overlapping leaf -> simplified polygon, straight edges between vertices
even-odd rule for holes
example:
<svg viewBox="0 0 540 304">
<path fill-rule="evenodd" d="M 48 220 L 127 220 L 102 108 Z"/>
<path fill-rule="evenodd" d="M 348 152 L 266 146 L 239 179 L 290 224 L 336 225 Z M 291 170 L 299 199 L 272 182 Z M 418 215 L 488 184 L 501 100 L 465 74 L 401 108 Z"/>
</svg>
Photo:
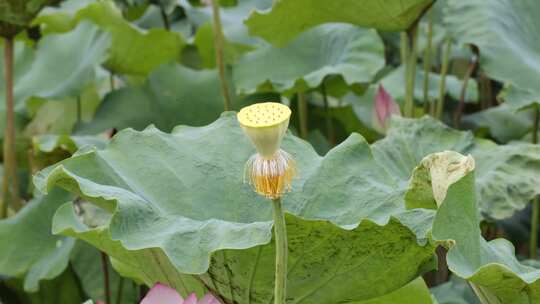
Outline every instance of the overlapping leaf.
<svg viewBox="0 0 540 304">
<path fill-rule="evenodd" d="M 11 276 L 24 277 L 24 289 L 31 292 L 38 290 L 40 281 L 52 279 L 61 274 L 68 265 L 70 253 L 76 241 L 70 237 L 51 235 L 52 217 L 57 207 L 73 198 L 70 194 L 60 189 L 53 189 L 47 196 L 35 198 L 23 209 L 13 217 L 0 221 L 0 269 L 0 274 Z"/>
<path fill-rule="evenodd" d="M 464 116 L 462 124 L 469 129 L 473 129 L 477 132 L 482 133 L 483 129 L 487 129 L 493 138 L 500 142 L 507 143 L 507 142 L 523 138 L 526 134 L 530 132 L 533 121 L 534 114 L 529 111 L 522 111 L 516 112 L 515 103 L 506 102 L 498 106 L 482 111 Z"/>
<path fill-rule="evenodd" d="M 20 113 L 24 113 L 26 101 L 33 96 L 45 98 L 62 99 L 68 97 L 76 97 L 82 94 L 86 87 L 92 84 L 96 81 L 99 71 L 99 65 L 105 61 L 107 50 L 110 44 L 110 36 L 91 24 L 84 21 L 74 31 L 64 34 L 50 35 L 42 39 L 37 46 L 39 50 L 34 57 L 34 52 L 31 47 L 22 43 L 16 43 L 15 80 L 14 94 L 15 102 L 15 110 Z M 2 82 L 0 101 L 0 121 L 4 120 L 5 113 L 4 109 L 5 105 L 4 82 Z M 0 129 L 3 129 L 5 124 L 1 122 Z"/>
<path fill-rule="evenodd" d="M 112 92 L 107 95 L 95 114 L 94 120 L 79 127 L 76 133 L 96 134 L 112 128 L 122 129 L 129 127 L 141 130 L 152 123 L 161 130 L 170 130 L 178 124 L 201 125 L 209 123 L 216 119 L 223 109 L 223 103 L 219 87 L 219 79 L 216 71 L 196 71 L 177 64 L 162 65 L 157 70 L 150 74 L 146 83 L 139 86 L 129 86 Z"/>
<path fill-rule="evenodd" d="M 104 301 L 106 298 L 104 287 L 104 279 L 101 252 L 87 243 L 79 241 L 72 252 L 71 263 L 76 274 L 85 293 L 92 299 Z M 125 304 L 131 304 L 138 302 L 138 286 L 131 281 L 120 277 L 111 267 L 109 263 L 108 267 L 110 295 L 112 303 Z"/>
<path fill-rule="evenodd" d="M 359 26 L 389 31 L 400 31 L 408 28 L 432 2 L 431 0 L 408 0 L 404 1 L 394 0 L 385 1 L 371 0 L 361 1 L 349 0 L 333 1 L 295 0 L 283 0 L 274 3 L 270 11 L 254 12 L 246 21 L 250 34 L 261 37 L 277 45 L 283 45 L 305 30 L 323 23 L 349 23 Z M 290 16 L 293 11 L 295 16 Z"/>
<path fill-rule="evenodd" d="M 112 1 L 101 1 L 92 3 L 77 11 L 80 6 L 71 3 L 63 8 L 44 11 L 35 21 L 36 24 L 43 24 L 46 31 L 69 31 L 81 20 L 88 19 L 95 23 L 101 28 L 112 35 L 112 44 L 106 65 L 112 72 L 142 75 L 146 75 L 155 68 L 160 65 L 177 59 L 184 44 L 183 40 L 177 33 L 169 32 L 163 29 L 152 29 L 146 32 L 135 27 L 123 19 L 121 11 L 116 7 Z"/>
<path fill-rule="evenodd" d="M 480 0 L 466 1 L 452 0 L 447 2 L 447 8 L 445 12 L 445 21 L 449 26 L 454 36 L 461 44 L 474 44 L 480 48 L 480 60 L 481 66 L 490 77 L 503 82 L 508 82 L 523 90 L 531 90 L 536 98 L 528 100 L 528 102 L 536 102 L 540 96 L 540 92 L 536 80 L 540 75 L 540 43 L 535 39 L 531 39 L 540 29 L 540 22 L 536 15 L 540 8 L 540 2 L 532 0 L 513 1 L 509 0 L 484 1 Z"/>
<path fill-rule="evenodd" d="M 277 48 L 267 45 L 244 55 L 235 66 L 233 77 L 238 91 L 246 93 L 254 92 L 258 87 L 268 83 L 276 90 L 280 92 L 300 91 L 318 86 L 325 76 L 336 74 L 341 75 L 347 84 L 369 82 L 384 65 L 384 49 L 382 41 L 375 31 L 344 24 L 325 24 L 309 30 L 298 37 L 282 48 Z"/>
<path fill-rule="evenodd" d="M 466 154 L 472 154 L 477 163 L 477 178 L 478 204 L 483 216 L 489 218 L 501 219 L 511 215 L 517 210 L 523 209 L 533 197 L 539 193 L 540 174 L 538 169 L 540 165 L 540 147 L 536 145 L 521 144 L 498 146 L 489 141 L 475 139 L 471 133 L 454 130 L 431 118 L 425 117 L 419 120 L 404 119 L 398 118 L 394 119 L 386 138 L 373 144 L 374 156 L 380 164 L 386 167 L 398 180 L 407 181 L 413 168 L 428 154 L 445 150 L 451 150 Z"/>
<path fill-rule="evenodd" d="M 175 271 L 196 274 L 208 286 L 229 301 L 264 303 L 272 298 L 273 262 L 274 253 L 271 238 L 271 208 L 265 200 L 256 196 L 242 180 L 243 165 L 252 153 L 253 149 L 239 127 L 234 116 L 229 114 L 208 126 L 200 128 L 179 127 L 169 135 L 151 127 L 142 132 L 127 130 L 120 132 L 105 150 L 80 154 L 40 173 L 34 181 L 42 191 L 55 184 L 74 192 L 114 213 L 110 223 L 97 230 L 80 224 L 74 216 L 70 204 L 61 208 L 55 218 L 55 231 L 82 238 L 108 252 L 119 271 L 150 284 L 160 279 L 183 291 L 181 278 Z M 361 137 L 354 135 L 322 159 L 304 142 L 290 135 L 285 139 L 284 148 L 296 156 L 301 174 L 294 184 L 296 191 L 285 197 L 284 203 L 290 214 L 287 218 L 290 243 L 290 301 L 300 303 L 332 303 L 367 299 L 383 295 L 404 285 L 430 267 L 433 247 L 415 236 L 429 228 L 432 211 L 405 212 L 400 196 L 403 191 L 387 172 L 374 160 L 369 147 Z M 159 264 L 172 266 L 164 279 Z M 144 273 L 130 262 L 147 263 Z M 154 252 L 159 258 L 155 265 L 149 252 Z"/>
<path fill-rule="evenodd" d="M 504 239 L 498 239 L 488 242 L 482 238 L 478 221 L 475 184 L 474 161 L 455 152 L 444 152 L 424 160 L 415 172 L 415 176 L 423 176 L 418 173 L 427 169 L 431 174 L 430 179 L 413 180 L 412 185 L 425 184 L 430 187 L 424 188 L 426 193 L 436 197 L 438 192 L 445 192 L 436 203 L 440 205 L 433 221 L 432 236 L 434 240 L 446 243 L 449 249 L 447 256 L 447 262 L 450 270 L 457 275 L 468 280 L 491 303 L 537 303 L 540 299 L 540 270 L 520 263 L 515 256 L 513 245 Z M 449 179 L 437 180 L 437 175 L 441 172 L 451 175 L 460 170 L 460 176 L 449 185 Z"/>
<path fill-rule="evenodd" d="M 257 9 L 262 10 L 270 8 L 272 4 L 272 0 L 237 0 L 235 6 L 221 7 L 220 12 L 221 20 L 224 34 L 227 40 L 237 44 L 252 45 L 258 43 L 260 39 L 249 35 L 247 28 L 243 22 L 253 10 Z M 187 0 L 178 0 L 178 2 L 184 9 L 189 20 L 194 26 L 199 27 L 207 23 L 212 21 L 212 10 L 210 6 L 195 6 Z"/>
<path fill-rule="evenodd" d="M 0 36 L 13 36 L 21 30 L 28 26 L 30 22 L 41 9 L 46 5 L 52 4 L 60 0 L 6 0 L 1 2 L 0 3 Z"/>
<path fill-rule="evenodd" d="M 393 292 L 378 298 L 360 302 L 354 302 L 349 304 L 387 304 L 404 303 L 427 304 L 431 304 L 433 303 L 430 292 L 425 283 L 423 279 L 419 277 L 407 285 Z"/>
</svg>

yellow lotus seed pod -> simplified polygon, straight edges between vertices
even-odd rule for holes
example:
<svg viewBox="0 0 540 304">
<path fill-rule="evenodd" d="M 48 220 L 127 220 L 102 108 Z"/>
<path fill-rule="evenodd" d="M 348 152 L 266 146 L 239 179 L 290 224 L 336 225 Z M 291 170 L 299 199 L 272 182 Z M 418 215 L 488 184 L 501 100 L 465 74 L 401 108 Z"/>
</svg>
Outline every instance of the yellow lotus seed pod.
<svg viewBox="0 0 540 304">
<path fill-rule="evenodd" d="M 257 149 L 258 153 L 266 157 L 270 157 L 278 150 L 282 140 L 288 127 L 291 111 L 288 107 L 280 103 L 270 102 L 265 102 L 251 105 L 242 109 L 237 116 L 239 122 L 246 134 L 251 140 Z"/>
<path fill-rule="evenodd" d="M 279 103 L 269 102 L 265 102 L 252 105 L 244 108 L 238 113 L 237 117 L 240 124 L 245 133 L 254 145 L 258 153 L 252 156 L 246 164 L 245 171 L 245 178 L 253 187 L 256 192 L 268 198 L 273 199 L 279 198 L 286 191 L 290 191 L 292 180 L 296 173 L 296 168 L 294 160 L 290 154 L 280 149 L 280 145 L 288 127 L 291 111 L 287 106 Z"/>
</svg>

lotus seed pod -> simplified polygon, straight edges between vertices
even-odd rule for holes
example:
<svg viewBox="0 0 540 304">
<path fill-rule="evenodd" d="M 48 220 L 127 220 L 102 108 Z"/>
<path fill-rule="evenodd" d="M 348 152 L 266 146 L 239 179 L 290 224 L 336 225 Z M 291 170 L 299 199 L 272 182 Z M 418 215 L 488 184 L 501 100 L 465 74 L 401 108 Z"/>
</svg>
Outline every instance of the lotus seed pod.
<svg viewBox="0 0 540 304">
<path fill-rule="evenodd" d="M 268 198 L 273 199 L 279 198 L 285 191 L 290 191 L 292 180 L 296 173 L 296 168 L 294 160 L 290 154 L 280 149 L 280 145 L 288 127 L 291 111 L 287 106 L 279 103 L 269 102 L 255 104 L 244 108 L 237 115 L 240 124 L 245 133 L 250 139 L 258 152 L 247 161 L 245 168 L 245 180 L 252 185 L 256 192 Z"/>
</svg>

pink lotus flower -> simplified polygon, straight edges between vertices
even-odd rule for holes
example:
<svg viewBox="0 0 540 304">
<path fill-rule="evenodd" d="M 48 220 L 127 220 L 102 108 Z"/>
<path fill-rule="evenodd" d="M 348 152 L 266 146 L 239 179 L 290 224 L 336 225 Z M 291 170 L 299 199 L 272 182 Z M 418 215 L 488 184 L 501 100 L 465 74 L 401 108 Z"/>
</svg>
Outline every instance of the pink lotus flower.
<svg viewBox="0 0 540 304">
<path fill-rule="evenodd" d="M 175 290 L 163 284 L 157 283 L 147 294 L 140 304 L 221 304 L 213 295 L 209 293 L 204 296 L 201 300 L 198 300 L 196 294 L 192 293 L 189 297 L 184 300 L 179 293 Z"/>
<path fill-rule="evenodd" d="M 401 111 L 399 106 L 384 88 L 381 84 L 379 87 L 377 93 L 375 97 L 375 105 L 373 109 L 373 126 L 375 130 L 381 133 L 385 133 L 389 126 L 389 122 L 392 115 L 401 116 Z"/>
</svg>

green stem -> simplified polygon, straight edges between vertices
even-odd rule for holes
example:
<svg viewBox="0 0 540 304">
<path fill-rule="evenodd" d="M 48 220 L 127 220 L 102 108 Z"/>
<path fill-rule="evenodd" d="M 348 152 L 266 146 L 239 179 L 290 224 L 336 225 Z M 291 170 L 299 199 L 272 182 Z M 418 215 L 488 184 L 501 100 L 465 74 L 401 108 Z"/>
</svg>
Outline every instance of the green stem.
<svg viewBox="0 0 540 304">
<path fill-rule="evenodd" d="M 215 51 L 216 64 L 218 69 L 219 76 L 221 88 L 221 92 L 223 96 L 224 102 L 224 110 L 227 111 L 231 110 L 231 102 L 229 94 L 229 90 L 225 74 L 224 51 L 224 40 L 220 16 L 220 12 L 218 0 L 211 0 L 213 16 L 214 47 Z"/>
<path fill-rule="evenodd" d="M 327 96 L 326 88 L 324 78 L 321 85 L 321 91 L 322 91 L 325 114 L 326 125 L 327 137 L 332 146 L 336 145 L 335 135 L 335 131 L 333 123 Z"/>
<path fill-rule="evenodd" d="M 530 241 L 530 257 L 531 259 L 535 259 L 538 245 L 537 246 L 538 232 L 538 226 L 540 210 L 540 206 L 538 198 L 535 198 L 532 202 L 531 226 Z"/>
<path fill-rule="evenodd" d="M 81 124 L 82 120 L 82 105 L 81 98 L 82 97 L 78 96 L 76 102 L 76 112 L 77 124 Z"/>
<path fill-rule="evenodd" d="M 408 54 L 408 40 L 407 33 L 405 32 L 401 32 L 400 35 L 400 52 L 401 64 L 405 66 L 406 66 L 407 62 Z"/>
<path fill-rule="evenodd" d="M 308 133 L 308 110 L 306 98 L 304 93 L 298 93 L 297 95 L 298 107 L 299 118 L 300 128 L 300 137 L 305 140 L 307 139 Z"/>
<path fill-rule="evenodd" d="M 123 292 L 124 282 L 124 278 L 122 277 L 120 277 L 118 283 L 117 289 L 116 304 L 121 304 L 122 302 Z"/>
<path fill-rule="evenodd" d="M 104 282 L 105 303 L 106 304 L 112 304 L 111 300 L 111 296 L 109 278 L 108 261 L 107 254 L 103 252 L 101 252 L 102 271 Z"/>
<path fill-rule="evenodd" d="M 540 202 L 537 196 L 532 202 L 531 226 L 530 237 L 530 258 L 535 260 L 538 244 L 537 246 L 538 234 L 538 229 L 540 210 Z M 538 144 L 538 132 L 540 121 L 540 106 L 536 105 L 534 109 L 534 117 L 532 131 L 532 144 Z"/>
<path fill-rule="evenodd" d="M 433 10 L 430 10 L 428 14 L 427 44 L 424 53 L 423 63 L 424 65 L 424 79 L 423 90 L 424 114 L 428 114 L 430 111 L 429 88 L 429 84 L 431 67 L 432 49 L 433 27 Z"/>
<path fill-rule="evenodd" d="M 416 73 L 417 57 L 417 50 L 418 24 L 416 23 L 412 25 L 409 31 L 409 36 L 411 43 L 411 49 L 409 53 L 406 68 L 406 91 L 404 107 L 404 117 L 414 117 L 414 94 Z"/>
<path fill-rule="evenodd" d="M 481 109 L 484 110 L 492 106 L 492 101 L 493 97 L 491 84 L 491 80 L 482 72 L 480 75 L 480 83 L 482 95 L 481 104 Z"/>
<path fill-rule="evenodd" d="M 286 292 L 287 270 L 287 259 L 288 251 L 286 227 L 284 214 L 282 207 L 281 198 L 272 200 L 273 204 L 274 231 L 275 237 L 276 258 L 275 271 L 275 281 L 274 304 L 286 304 Z"/>
<path fill-rule="evenodd" d="M 448 72 L 452 42 L 451 38 L 447 38 L 445 49 L 443 54 L 441 71 L 440 78 L 439 91 L 439 95 L 437 103 L 435 116 L 440 120 L 442 116 L 442 114 L 444 107 L 446 91 L 446 76 Z"/>
<path fill-rule="evenodd" d="M 115 89 L 115 87 L 114 74 L 115 73 L 111 72 L 109 74 L 109 79 L 110 91 L 116 90 Z"/>
<path fill-rule="evenodd" d="M 12 207 L 16 210 L 20 209 L 18 193 L 18 185 L 16 173 L 16 162 L 15 139 L 14 117 L 13 78 L 14 46 L 13 38 L 6 38 L 4 42 L 4 71 L 6 91 L 6 124 L 5 128 L 3 152 L 4 160 L 3 194 L 3 198 L 0 217 L 1 218 L 7 217 L 8 206 L 11 202 Z"/>
<path fill-rule="evenodd" d="M 476 55 L 472 55 L 474 56 L 469 64 L 464 76 L 461 90 L 460 95 L 460 100 L 457 108 L 455 113 L 454 114 L 454 128 L 459 128 L 460 122 L 461 122 L 461 118 L 465 105 L 465 101 L 468 84 L 469 80 L 473 73 L 476 67 L 477 62 Z"/>
</svg>

